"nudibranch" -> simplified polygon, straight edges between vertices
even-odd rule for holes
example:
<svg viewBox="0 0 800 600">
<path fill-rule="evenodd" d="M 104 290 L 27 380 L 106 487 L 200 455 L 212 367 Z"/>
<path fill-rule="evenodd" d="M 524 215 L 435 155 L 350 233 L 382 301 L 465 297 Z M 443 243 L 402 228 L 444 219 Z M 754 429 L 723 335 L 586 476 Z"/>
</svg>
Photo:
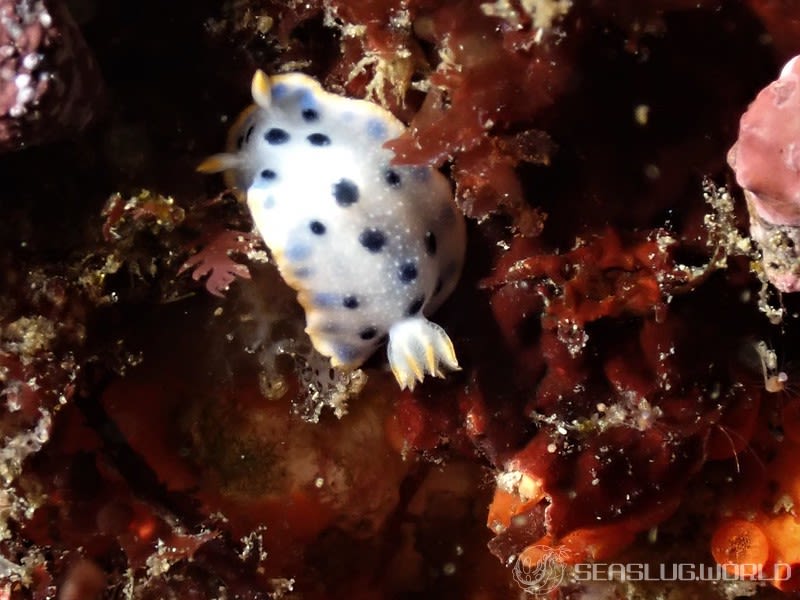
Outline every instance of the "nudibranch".
<svg viewBox="0 0 800 600">
<path fill-rule="evenodd" d="M 325 91 L 317 81 L 299 72 L 268 77 L 259 70 L 252 79 L 251 91 L 254 103 L 241 114 L 229 132 L 227 152 L 207 158 L 197 169 L 207 173 L 225 171 L 227 184 L 246 192 L 246 201 L 257 229 L 269 249 L 285 281 L 296 290 L 306 316 L 306 330 L 315 348 L 337 367 L 356 369 L 388 338 L 388 361 L 401 388 L 411 388 L 427 374 L 443 377 L 442 369 L 459 370 L 453 344 L 443 328 L 427 319 L 455 288 L 463 265 L 466 239 L 464 218 L 455 204 L 448 179 L 431 167 L 392 165 L 393 153 L 383 143 L 402 134 L 406 127 L 386 109 L 367 101 L 342 97 Z"/>
</svg>

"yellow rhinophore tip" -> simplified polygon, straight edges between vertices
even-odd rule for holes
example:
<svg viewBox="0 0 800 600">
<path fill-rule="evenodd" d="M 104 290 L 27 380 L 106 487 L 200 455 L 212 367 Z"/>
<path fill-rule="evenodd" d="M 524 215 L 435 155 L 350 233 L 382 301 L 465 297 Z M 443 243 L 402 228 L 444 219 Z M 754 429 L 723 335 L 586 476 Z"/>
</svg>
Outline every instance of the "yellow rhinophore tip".
<svg viewBox="0 0 800 600">
<path fill-rule="evenodd" d="M 234 168 L 239 166 L 239 159 L 237 155 L 224 153 L 225 154 L 216 154 L 204 160 L 196 169 L 199 172 L 208 174 L 215 173 Z"/>
<path fill-rule="evenodd" d="M 251 84 L 251 92 L 254 102 L 262 108 L 266 110 L 270 108 L 271 101 L 270 84 L 268 76 L 262 70 L 257 70 L 254 75 Z"/>
</svg>

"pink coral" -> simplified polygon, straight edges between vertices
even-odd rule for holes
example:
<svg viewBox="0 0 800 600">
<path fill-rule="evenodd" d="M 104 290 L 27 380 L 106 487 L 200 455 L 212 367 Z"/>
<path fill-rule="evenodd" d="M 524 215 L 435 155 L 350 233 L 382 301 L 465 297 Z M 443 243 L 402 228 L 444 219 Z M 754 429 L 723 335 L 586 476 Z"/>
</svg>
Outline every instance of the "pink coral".
<svg viewBox="0 0 800 600">
<path fill-rule="evenodd" d="M 800 140 L 800 62 L 796 56 L 785 65 L 778 79 L 762 90 L 741 119 L 739 138 L 729 154 L 729 161 L 736 174 L 736 180 L 741 186 L 755 196 L 752 206 L 759 217 L 773 224 L 788 225 L 800 225 Z"/>
<path fill-rule="evenodd" d="M 792 292 L 800 290 L 800 263 L 797 252 L 800 235 L 800 135 L 800 57 L 795 57 L 784 66 L 778 79 L 762 90 L 741 118 L 739 138 L 729 152 L 728 161 L 735 172 L 737 183 L 744 188 L 750 214 L 751 234 L 762 249 L 764 266 L 768 279 L 781 291 Z"/>
</svg>

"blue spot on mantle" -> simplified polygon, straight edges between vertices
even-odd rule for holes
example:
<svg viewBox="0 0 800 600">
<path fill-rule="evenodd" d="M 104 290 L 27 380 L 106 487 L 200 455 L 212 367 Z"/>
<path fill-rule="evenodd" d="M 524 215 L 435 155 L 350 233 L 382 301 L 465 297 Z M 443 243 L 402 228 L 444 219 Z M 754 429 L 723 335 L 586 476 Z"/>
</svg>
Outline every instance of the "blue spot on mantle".
<svg viewBox="0 0 800 600">
<path fill-rule="evenodd" d="M 303 110 L 310 109 L 318 109 L 318 103 L 315 94 L 309 90 L 304 90 L 301 94 L 299 102 L 300 106 Z"/>
<path fill-rule="evenodd" d="M 348 363 L 355 361 L 360 355 L 359 349 L 354 346 L 346 344 L 336 344 L 334 348 L 334 353 L 341 362 Z"/>
<path fill-rule="evenodd" d="M 310 246 L 303 243 L 290 243 L 287 247 L 285 253 L 286 258 L 291 261 L 302 261 L 310 257 L 312 250 Z"/>
<path fill-rule="evenodd" d="M 367 132 L 370 137 L 377 140 L 381 140 L 385 138 L 387 134 L 387 128 L 385 123 L 381 119 L 371 118 L 367 123 Z"/>
<path fill-rule="evenodd" d="M 271 95 L 273 100 L 279 100 L 283 98 L 287 95 L 288 91 L 288 86 L 284 84 L 279 83 L 272 86 L 271 91 Z"/>
<path fill-rule="evenodd" d="M 313 303 L 318 306 L 323 307 L 329 307 L 338 306 L 340 303 L 340 298 L 338 294 L 332 293 L 322 292 L 324 293 L 318 293 L 313 296 Z"/>
</svg>

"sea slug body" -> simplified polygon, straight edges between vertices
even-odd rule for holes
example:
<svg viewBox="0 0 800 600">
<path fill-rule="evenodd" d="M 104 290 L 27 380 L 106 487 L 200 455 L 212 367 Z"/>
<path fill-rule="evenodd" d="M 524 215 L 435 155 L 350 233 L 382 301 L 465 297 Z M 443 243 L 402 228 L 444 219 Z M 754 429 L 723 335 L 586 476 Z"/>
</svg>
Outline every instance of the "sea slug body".
<svg viewBox="0 0 800 600">
<path fill-rule="evenodd" d="M 250 86 L 255 104 L 244 110 L 230 131 L 227 152 L 210 157 L 198 167 L 203 173 L 225 171 L 228 184 L 246 191 L 247 203 L 255 223 L 287 283 L 298 291 L 298 299 L 306 314 L 306 330 L 317 351 L 330 358 L 334 366 L 351 369 L 360 366 L 388 338 L 388 361 L 401 388 L 411 388 L 427 374 L 443 376 L 442 367 L 453 371 L 459 368 L 451 340 L 442 328 L 425 318 L 436 310 L 456 286 L 463 264 L 465 248 L 465 223 L 454 201 L 448 180 L 430 167 L 392 165 L 393 154 L 383 143 L 403 133 L 404 125 L 386 110 L 370 102 L 342 97 L 326 92 L 316 81 L 300 72 L 269 77 L 257 71 Z"/>
</svg>

